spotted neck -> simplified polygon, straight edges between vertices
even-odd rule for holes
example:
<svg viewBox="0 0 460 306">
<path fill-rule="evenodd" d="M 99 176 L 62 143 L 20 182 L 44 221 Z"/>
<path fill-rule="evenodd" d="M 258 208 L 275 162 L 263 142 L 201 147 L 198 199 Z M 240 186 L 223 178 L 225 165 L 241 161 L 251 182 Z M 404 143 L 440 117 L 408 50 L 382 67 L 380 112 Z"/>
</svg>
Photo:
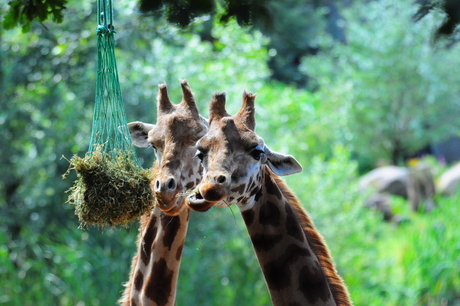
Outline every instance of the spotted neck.
<svg viewBox="0 0 460 306">
<path fill-rule="evenodd" d="M 138 239 L 138 251 L 133 259 L 130 277 L 125 289 L 124 295 L 119 301 L 122 306 L 175 306 L 176 291 L 182 252 L 189 221 L 190 211 L 188 208 L 183 210 L 178 216 L 166 216 L 156 205 L 152 213 L 141 218 L 141 224 Z"/>
<path fill-rule="evenodd" d="M 272 301 L 274 306 L 283 305 L 322 305 L 352 305 L 346 288 L 336 271 L 326 245 L 321 236 L 316 230 L 311 220 L 297 199 L 281 179 L 265 167 L 260 178 L 262 185 L 257 190 L 246 205 L 241 206 L 240 209 L 266 281 Z"/>
</svg>

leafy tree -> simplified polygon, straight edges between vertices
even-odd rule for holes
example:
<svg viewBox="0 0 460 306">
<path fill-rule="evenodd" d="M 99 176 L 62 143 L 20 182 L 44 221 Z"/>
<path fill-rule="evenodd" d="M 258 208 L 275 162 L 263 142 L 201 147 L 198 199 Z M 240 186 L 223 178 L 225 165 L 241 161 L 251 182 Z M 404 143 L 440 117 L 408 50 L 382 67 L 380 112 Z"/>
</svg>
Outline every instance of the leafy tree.
<svg viewBox="0 0 460 306">
<path fill-rule="evenodd" d="M 233 114 L 240 106 L 243 89 L 258 93 L 257 103 L 258 131 L 272 148 L 295 155 L 305 167 L 304 173 L 286 178 L 307 207 L 321 232 L 326 238 L 341 274 L 345 278 L 356 304 L 377 305 L 403 305 L 453 303 L 458 299 L 458 277 L 456 244 L 458 231 L 448 217 L 454 215 L 457 199 L 452 199 L 449 211 L 437 210 L 438 215 L 430 223 L 430 250 L 425 249 L 426 236 L 419 235 L 427 227 L 423 224 L 413 230 L 412 251 L 407 253 L 407 240 L 392 249 L 388 247 L 389 238 L 404 234 L 404 230 L 389 228 L 377 222 L 380 217 L 356 204 L 362 200 L 356 192 L 356 165 L 345 148 L 333 144 L 353 136 L 348 128 L 350 106 L 357 84 L 341 79 L 320 82 L 334 85 L 311 94 L 277 82 L 269 82 L 267 39 L 257 32 L 250 33 L 231 21 L 224 27 L 215 20 L 200 17 L 193 25 L 199 34 L 174 27 L 158 19 L 133 18 L 136 14 L 135 1 L 116 1 L 116 55 L 128 120 L 154 121 L 157 84 L 166 81 L 173 101 L 181 99 L 177 78 L 186 78 L 191 84 L 201 111 L 204 116 L 212 92 L 224 90 L 228 92 L 228 108 Z M 119 230 L 112 229 L 81 231 L 72 207 L 66 204 L 66 191 L 74 179 L 61 180 L 68 164 L 60 155 L 84 154 L 88 146 L 95 88 L 95 28 L 94 3 L 71 1 L 65 11 L 64 23 L 58 25 L 45 21 L 46 27 L 33 23 L 29 33 L 21 34 L 20 29 L 0 30 L 0 78 L 2 135 L 0 147 L 0 305 L 114 305 L 122 290 L 121 283 L 127 280 L 137 233 L 137 225 Z M 179 281 L 178 305 L 271 305 L 268 293 L 243 223 L 235 210 L 216 208 L 205 214 L 192 214 Z M 152 164 L 152 151 L 138 151 L 146 168 Z M 210 39 L 202 39 L 203 31 L 209 24 Z M 379 255 L 378 247 L 390 253 L 395 249 L 400 253 Z M 401 279 L 401 271 L 408 271 L 412 278 Z M 317 65 L 325 71 L 327 65 Z"/>
<path fill-rule="evenodd" d="M 60 24 L 63 20 L 63 12 L 66 7 L 67 0 L 45 0 L 37 1 L 15 0 L 8 1 L 9 9 L 3 21 L 3 26 L 7 29 L 11 29 L 17 25 L 22 25 L 23 31 L 26 32 L 30 31 L 31 27 L 32 21 L 36 20 L 41 23 L 47 20 L 50 16 L 53 21 Z"/>
<path fill-rule="evenodd" d="M 432 12 L 414 25 L 411 19 L 417 8 L 409 1 L 368 2 L 366 9 L 357 5 L 346 12 L 348 36 L 348 43 L 343 45 L 334 45 L 325 41 L 323 45 L 324 49 L 329 48 L 329 53 L 323 53 L 315 58 L 305 59 L 304 68 L 308 73 L 316 76 L 321 88 L 321 94 L 331 103 L 340 103 L 348 119 L 345 126 L 335 126 L 342 138 L 356 154 L 374 161 L 379 158 L 389 159 L 395 164 L 401 163 L 404 156 L 411 154 L 431 143 L 434 143 L 459 132 L 458 118 L 459 112 L 458 104 L 460 79 L 458 74 L 453 73 L 460 63 L 457 53 L 459 47 L 446 48 L 433 46 L 428 33 L 443 17 L 440 12 Z"/>
<path fill-rule="evenodd" d="M 417 21 L 424 17 L 431 11 L 436 10 L 440 10 L 445 11 L 446 15 L 440 25 L 436 27 L 436 30 L 434 34 L 434 38 L 437 39 L 448 36 L 454 36 L 454 40 L 458 41 L 458 37 L 456 37 L 456 29 L 460 22 L 460 6 L 457 0 L 445 0 L 441 1 L 437 0 L 417 0 L 420 5 L 418 10 L 414 16 L 414 19 Z"/>
<path fill-rule="evenodd" d="M 270 0 L 259 1 L 249 0 L 245 1 L 233 0 L 194 0 L 190 1 L 170 0 L 138 0 L 139 8 L 143 13 L 152 14 L 157 17 L 164 15 L 167 21 L 172 24 L 185 27 L 191 24 L 195 18 L 207 15 L 217 15 L 220 20 L 225 22 L 234 17 L 240 25 L 251 25 L 255 22 L 262 22 L 268 25 L 272 20 L 272 16 L 267 6 Z M 47 20 L 50 16 L 53 21 L 59 23 L 63 21 L 64 12 L 69 1 L 67 0 L 42 0 L 38 1 L 18 0 L 10 0 L 8 13 L 6 14 L 3 24 L 6 29 L 10 29 L 18 25 L 22 26 L 25 32 L 30 31 L 32 22 L 36 20 L 41 23 Z"/>
</svg>

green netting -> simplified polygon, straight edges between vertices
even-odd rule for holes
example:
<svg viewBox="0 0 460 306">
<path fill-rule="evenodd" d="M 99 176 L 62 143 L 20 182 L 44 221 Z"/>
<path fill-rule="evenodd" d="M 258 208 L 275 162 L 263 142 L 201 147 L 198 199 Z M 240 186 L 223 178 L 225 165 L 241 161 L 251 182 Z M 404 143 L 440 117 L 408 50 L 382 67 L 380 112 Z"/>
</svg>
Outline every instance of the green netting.
<svg viewBox="0 0 460 306">
<path fill-rule="evenodd" d="M 98 0 L 98 17 L 97 38 L 98 60 L 94 114 L 90 144 L 87 154 L 82 158 L 74 155 L 70 161 L 70 170 L 76 170 L 78 178 L 69 190 L 70 194 L 68 202 L 76 206 L 75 211 L 79 218 L 81 226 L 94 225 L 113 225 L 122 224 L 137 218 L 151 209 L 153 205 L 153 197 L 150 185 L 153 175 L 152 171 L 140 167 L 130 136 L 121 93 L 115 56 L 113 19 L 111 0 Z"/>
<path fill-rule="evenodd" d="M 131 156 L 132 160 L 137 162 L 137 158 L 130 138 L 119 81 L 115 53 L 114 33 L 116 33 L 113 26 L 112 7 L 111 1 L 105 0 L 98 0 L 98 15 L 97 40 L 98 60 L 96 84 L 96 97 L 92 130 L 89 152 L 91 153 L 98 149 L 98 145 L 103 145 L 103 152 L 110 152 L 114 157 L 121 151 Z"/>
</svg>

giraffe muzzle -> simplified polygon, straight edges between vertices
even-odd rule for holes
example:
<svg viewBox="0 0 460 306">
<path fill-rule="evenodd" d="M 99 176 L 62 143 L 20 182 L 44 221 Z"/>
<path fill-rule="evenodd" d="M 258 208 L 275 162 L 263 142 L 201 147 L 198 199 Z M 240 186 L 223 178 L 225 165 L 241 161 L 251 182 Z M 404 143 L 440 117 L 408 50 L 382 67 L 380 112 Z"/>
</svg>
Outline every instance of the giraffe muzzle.
<svg viewBox="0 0 460 306">
<path fill-rule="evenodd" d="M 187 202 L 189 206 L 192 210 L 203 212 L 209 209 L 217 203 L 223 200 L 227 197 L 227 192 L 222 184 L 204 183 L 199 186 L 195 189 L 194 193 L 187 198 Z"/>
<path fill-rule="evenodd" d="M 178 186 L 174 177 L 172 176 L 159 176 L 155 182 L 153 187 L 158 206 L 166 215 L 174 216 L 180 213 L 181 209 L 178 209 L 179 203 L 181 199 L 178 197 L 180 186 Z"/>
</svg>

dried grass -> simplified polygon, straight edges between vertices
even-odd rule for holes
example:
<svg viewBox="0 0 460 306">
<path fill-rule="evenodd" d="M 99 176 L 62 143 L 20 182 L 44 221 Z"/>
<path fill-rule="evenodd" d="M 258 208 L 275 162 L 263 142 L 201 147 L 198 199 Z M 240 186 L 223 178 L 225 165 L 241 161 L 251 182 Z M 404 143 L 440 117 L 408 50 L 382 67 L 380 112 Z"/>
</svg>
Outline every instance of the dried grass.
<svg viewBox="0 0 460 306">
<path fill-rule="evenodd" d="M 102 152 L 102 146 L 98 146 L 94 153 L 87 153 L 84 158 L 75 155 L 69 160 L 70 166 L 64 177 L 72 170 L 76 170 L 78 178 L 69 190 L 68 203 L 75 205 L 75 214 L 79 217 L 81 229 L 92 225 L 107 226 L 124 225 L 151 210 L 154 204 L 154 197 L 151 188 L 151 182 L 155 176 L 152 170 L 142 168 L 127 153 L 119 152 L 114 158 L 111 153 Z"/>
</svg>

